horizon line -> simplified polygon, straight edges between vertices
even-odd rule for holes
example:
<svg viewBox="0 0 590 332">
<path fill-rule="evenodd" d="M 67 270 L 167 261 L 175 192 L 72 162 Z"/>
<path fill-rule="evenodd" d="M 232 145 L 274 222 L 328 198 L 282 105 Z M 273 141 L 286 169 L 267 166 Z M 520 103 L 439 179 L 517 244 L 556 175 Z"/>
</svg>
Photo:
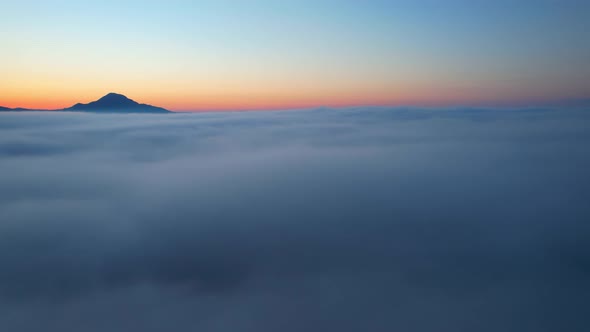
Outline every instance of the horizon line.
<svg viewBox="0 0 590 332">
<path fill-rule="evenodd" d="M 143 104 L 161 108 L 171 112 L 181 113 L 220 112 L 272 111 L 306 110 L 328 108 L 326 109 L 367 108 L 415 108 L 430 109 L 453 108 L 497 108 L 501 109 L 520 108 L 544 108 L 567 107 L 590 107 L 590 95 L 588 96 L 575 96 L 568 98 L 560 98 L 539 100 L 503 101 L 498 101 L 484 100 L 476 102 L 420 102 L 416 101 L 412 102 L 372 103 L 342 103 L 314 104 L 315 103 L 279 106 L 270 106 L 222 107 L 168 108 L 164 106 L 151 104 Z M 76 105 L 85 103 L 78 102 L 65 107 L 51 108 L 41 107 L 43 108 L 15 106 L 6 106 L 0 103 L 0 107 L 11 110 L 32 111 L 43 111 L 52 112 L 65 110 Z M 110 94 L 115 94 L 120 95 L 140 104 L 142 103 L 127 97 L 123 94 L 111 92 L 96 100 L 99 100 Z"/>
<path fill-rule="evenodd" d="M 551 110 L 562 108 L 590 108 L 590 100 L 587 105 L 571 106 L 529 104 L 531 105 L 472 105 L 466 104 L 444 105 L 413 105 L 409 104 L 389 105 L 374 105 L 369 104 L 342 106 L 317 106 L 303 107 L 281 108 L 238 108 L 206 109 L 176 110 L 164 108 L 167 112 L 180 114 L 187 113 L 202 113 L 247 112 L 277 112 L 300 111 L 308 111 L 325 109 L 328 110 L 342 110 L 359 108 L 382 109 L 402 109 L 427 110 L 449 110 L 458 109 L 487 110 L 524 110 L 528 109 Z M 37 109 L 17 107 L 15 108 L 6 107 L 0 105 L 0 109 L 4 108 L 9 111 L 20 112 L 45 112 L 49 113 L 58 112 L 66 112 L 67 108 L 53 109 Z M 68 111 L 72 113 L 86 113 L 83 111 Z M 100 111 L 95 113 L 102 113 Z"/>
</svg>

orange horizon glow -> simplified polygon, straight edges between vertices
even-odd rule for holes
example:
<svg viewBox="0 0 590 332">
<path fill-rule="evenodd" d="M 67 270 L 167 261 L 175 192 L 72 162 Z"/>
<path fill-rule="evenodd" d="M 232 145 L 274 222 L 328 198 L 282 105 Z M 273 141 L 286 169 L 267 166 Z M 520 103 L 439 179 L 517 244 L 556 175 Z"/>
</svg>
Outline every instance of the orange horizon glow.
<svg viewBox="0 0 590 332">
<path fill-rule="evenodd" d="M 182 96 L 160 96 L 152 94 L 136 93 L 127 93 L 115 90 L 105 90 L 104 92 L 92 93 L 86 93 L 79 95 L 40 95 L 36 97 L 29 95 L 20 95 L 14 94 L 9 97 L 0 99 L 0 106 L 11 108 L 21 108 L 41 110 L 57 110 L 67 108 L 79 103 L 88 103 L 96 100 L 110 92 L 114 92 L 123 94 L 137 102 L 165 108 L 171 111 L 180 112 L 219 111 L 235 111 L 306 109 L 321 107 L 328 107 L 337 108 L 370 106 L 384 107 L 415 106 L 419 107 L 486 106 L 524 106 L 539 105 L 557 100 L 582 99 L 588 97 L 567 95 L 555 99 L 551 99 L 535 96 L 525 98 L 519 97 L 500 99 L 484 96 L 468 98 L 464 96 L 447 94 L 413 95 L 398 95 L 397 97 L 379 96 L 370 97 L 349 95 L 345 97 L 331 96 L 283 96 L 258 94 L 249 96 L 227 94 L 226 96 L 210 95 Z"/>
</svg>

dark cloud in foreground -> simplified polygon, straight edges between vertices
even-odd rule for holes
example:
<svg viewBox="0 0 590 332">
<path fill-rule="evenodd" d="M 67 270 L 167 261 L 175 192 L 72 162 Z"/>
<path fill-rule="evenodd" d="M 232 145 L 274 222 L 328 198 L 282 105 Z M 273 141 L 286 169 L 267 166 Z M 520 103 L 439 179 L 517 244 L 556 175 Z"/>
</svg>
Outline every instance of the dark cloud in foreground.
<svg viewBox="0 0 590 332">
<path fill-rule="evenodd" d="M 590 113 L 545 111 L 408 110 L 350 109 L 299 112 L 168 115 L 0 114 L 0 330 L 5 331 L 413 331 L 588 331 L 590 272 Z"/>
</svg>

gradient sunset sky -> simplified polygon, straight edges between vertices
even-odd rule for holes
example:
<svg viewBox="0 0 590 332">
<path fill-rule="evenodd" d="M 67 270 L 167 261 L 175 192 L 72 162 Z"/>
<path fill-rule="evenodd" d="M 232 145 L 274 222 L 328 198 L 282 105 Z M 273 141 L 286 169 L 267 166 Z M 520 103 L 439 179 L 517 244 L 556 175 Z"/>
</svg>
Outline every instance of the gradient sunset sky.
<svg viewBox="0 0 590 332">
<path fill-rule="evenodd" d="M 94 100 L 109 92 L 122 93 L 138 101 L 177 110 L 278 109 L 322 106 L 397 105 L 448 106 L 454 105 L 495 106 L 541 104 L 549 101 L 590 97 L 590 0 L 463 0 L 384 0 L 212 1 L 126 1 L 122 0 L 82 1 L 0 1 L 0 106 L 54 109 Z"/>
</svg>

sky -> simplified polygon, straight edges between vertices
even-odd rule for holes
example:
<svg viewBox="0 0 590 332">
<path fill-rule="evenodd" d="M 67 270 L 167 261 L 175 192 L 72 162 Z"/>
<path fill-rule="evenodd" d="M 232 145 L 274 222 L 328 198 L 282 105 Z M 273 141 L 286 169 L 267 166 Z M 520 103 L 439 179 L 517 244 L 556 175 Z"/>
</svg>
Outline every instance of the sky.
<svg viewBox="0 0 590 332">
<path fill-rule="evenodd" d="M 0 0 L 0 106 L 51 109 L 68 107 L 79 102 L 90 102 L 110 92 L 122 93 L 135 100 L 180 111 L 201 110 L 306 108 L 320 106 L 397 105 L 446 106 L 464 105 L 483 106 L 528 105 L 590 96 L 590 2 L 579 0 L 501 0 L 497 1 L 463 0 L 395 0 L 351 1 L 347 0 L 251 1 L 183 1 L 179 0 L 155 1 L 67 1 Z"/>
</svg>

